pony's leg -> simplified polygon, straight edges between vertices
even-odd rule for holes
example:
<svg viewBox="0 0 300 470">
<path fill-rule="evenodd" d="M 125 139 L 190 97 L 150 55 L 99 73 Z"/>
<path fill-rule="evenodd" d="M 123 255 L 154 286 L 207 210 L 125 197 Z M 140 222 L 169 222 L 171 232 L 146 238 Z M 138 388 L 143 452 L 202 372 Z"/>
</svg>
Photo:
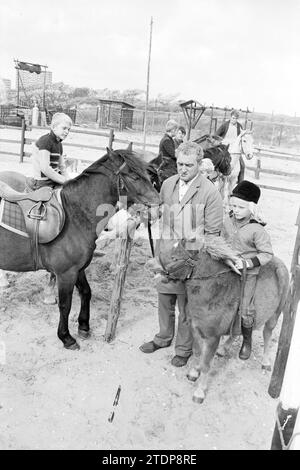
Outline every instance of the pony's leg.
<svg viewBox="0 0 300 470">
<path fill-rule="evenodd" d="M 217 356 L 224 357 L 227 355 L 236 337 L 234 336 L 229 336 L 225 342 L 218 348 L 217 353 L 216 351 Z"/>
<path fill-rule="evenodd" d="M 9 282 L 7 276 L 6 271 L 0 270 L 0 288 L 4 288 L 9 287 Z"/>
<path fill-rule="evenodd" d="M 208 380 L 211 362 L 219 345 L 220 337 L 212 337 L 203 339 L 202 350 L 200 365 L 201 374 L 199 379 L 197 388 L 194 393 L 192 398 L 194 402 L 198 403 L 202 403 L 205 398 L 208 386 Z"/>
<path fill-rule="evenodd" d="M 186 376 L 187 376 L 188 380 L 195 382 L 199 378 L 201 371 L 201 360 L 203 340 L 199 330 L 192 319 L 191 326 L 193 338 L 193 354 L 191 359 L 189 363 L 190 364 L 189 369 Z"/>
<path fill-rule="evenodd" d="M 59 338 L 63 343 L 65 348 L 73 350 L 79 349 L 79 346 L 74 338 L 70 334 L 68 326 L 68 322 L 70 310 L 71 310 L 72 298 L 74 287 L 78 277 L 78 271 L 70 270 L 62 274 L 57 275 L 58 291 L 58 304 L 60 313 L 60 317 L 57 334 Z"/>
<path fill-rule="evenodd" d="M 45 304 L 52 305 L 57 303 L 55 289 L 56 281 L 56 277 L 54 273 L 50 273 L 48 285 L 45 287 L 44 292 L 44 296 L 43 303 Z"/>
<path fill-rule="evenodd" d="M 77 280 L 75 284 L 79 292 L 81 300 L 81 305 L 80 312 L 78 318 L 78 335 L 82 338 L 86 339 L 90 335 L 89 331 L 90 327 L 89 328 L 90 308 L 91 290 L 88 282 L 86 278 L 85 270 L 79 271 Z"/>
<path fill-rule="evenodd" d="M 262 362 L 262 369 L 269 371 L 271 371 L 271 339 L 273 330 L 275 327 L 277 323 L 278 317 L 278 315 L 274 315 L 265 323 L 263 331 L 264 345 L 264 350 Z"/>
</svg>

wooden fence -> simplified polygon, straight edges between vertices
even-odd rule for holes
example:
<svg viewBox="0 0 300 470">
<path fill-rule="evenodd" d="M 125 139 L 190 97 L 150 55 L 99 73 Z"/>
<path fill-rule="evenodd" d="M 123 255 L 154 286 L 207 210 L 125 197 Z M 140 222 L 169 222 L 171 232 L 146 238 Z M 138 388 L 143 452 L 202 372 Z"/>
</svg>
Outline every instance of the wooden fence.
<svg viewBox="0 0 300 470">
<path fill-rule="evenodd" d="M 83 144 L 64 142 L 64 147 L 71 147 L 96 150 L 106 150 L 106 147 L 112 148 L 113 143 L 129 144 L 131 141 L 134 146 L 143 147 L 143 142 L 132 141 L 116 138 L 113 129 L 109 129 L 108 132 L 95 131 L 91 130 L 84 130 L 73 128 L 69 133 L 103 137 L 107 138 L 107 146 L 96 146 Z M 25 119 L 22 119 L 22 124 L 21 128 L 13 127 L 15 126 L 0 125 L 0 128 L 13 129 L 20 132 L 20 139 L 0 139 L 0 142 L 16 144 L 20 144 L 20 152 L 15 152 L 5 151 L 0 149 L 0 154 L 11 155 L 20 157 L 20 162 L 23 162 L 25 157 L 30 157 L 31 153 L 24 150 L 26 145 L 32 144 L 35 140 L 26 136 L 26 133 L 34 129 L 40 129 L 49 132 L 49 128 L 40 126 L 29 126 L 25 124 Z M 146 144 L 146 147 L 157 150 L 157 144 Z M 88 162 L 90 160 L 83 160 Z"/>
<path fill-rule="evenodd" d="M 300 177 L 300 173 L 290 173 L 286 171 L 262 168 L 262 159 L 269 158 L 290 161 L 300 162 L 300 155 L 285 152 L 260 146 L 255 148 L 256 152 L 256 166 L 246 165 L 246 169 L 254 172 L 256 179 L 260 180 L 260 174 L 269 174 L 288 177 Z M 13 126 L 0 126 L 0 128 L 14 129 L 20 132 L 20 139 L 0 139 L 0 143 L 11 143 L 20 145 L 20 149 L 19 153 L 0 150 L 0 154 L 19 156 L 21 162 L 23 162 L 25 157 L 30 157 L 31 153 L 25 151 L 25 145 L 33 143 L 34 139 L 26 137 L 26 133 L 33 129 L 42 129 L 49 132 L 48 128 L 37 126 L 33 126 L 27 127 L 25 123 L 25 119 L 23 119 L 21 129 Z M 107 132 L 103 132 L 90 130 L 84 130 L 73 128 L 70 133 L 88 135 L 103 137 L 107 138 L 107 146 L 112 149 L 113 143 L 129 144 L 128 140 L 116 138 L 113 128 Z M 100 146 L 72 143 L 64 143 L 64 147 L 71 147 L 95 150 L 105 150 L 106 146 Z M 300 193 L 300 190 L 289 188 L 284 188 L 262 184 L 259 182 L 259 186 L 263 188 L 268 189 L 293 193 Z M 93 160 L 79 159 L 76 159 L 75 171 L 82 160 L 86 163 L 92 163 Z M 156 154 L 158 150 L 157 144 L 146 144 L 147 147 L 152 149 Z M 143 147 L 143 142 L 131 141 L 135 147 Z"/>
</svg>

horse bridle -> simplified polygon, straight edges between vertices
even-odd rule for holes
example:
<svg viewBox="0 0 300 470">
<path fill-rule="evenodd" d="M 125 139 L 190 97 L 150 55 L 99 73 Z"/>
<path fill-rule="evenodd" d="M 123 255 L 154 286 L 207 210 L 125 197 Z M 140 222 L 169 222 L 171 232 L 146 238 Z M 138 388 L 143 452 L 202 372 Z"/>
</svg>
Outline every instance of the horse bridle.
<svg viewBox="0 0 300 470">
<path fill-rule="evenodd" d="M 124 190 L 124 188 L 128 194 L 129 191 L 128 184 L 127 184 L 125 179 L 121 172 L 126 168 L 127 164 L 128 163 L 124 160 L 120 167 L 115 171 L 113 172 L 115 176 L 116 174 L 117 179 L 116 183 L 117 187 L 118 199 L 120 199 L 122 190 Z M 148 208 L 152 207 L 150 206 L 152 205 L 145 202 L 142 204 Z"/>
<path fill-rule="evenodd" d="M 124 160 L 120 167 L 113 173 L 116 175 L 117 179 L 116 183 L 117 187 L 118 199 L 120 199 L 122 190 L 125 189 L 128 191 L 128 189 L 125 182 L 123 176 L 122 178 L 121 172 L 127 165 L 127 164 Z"/>
</svg>

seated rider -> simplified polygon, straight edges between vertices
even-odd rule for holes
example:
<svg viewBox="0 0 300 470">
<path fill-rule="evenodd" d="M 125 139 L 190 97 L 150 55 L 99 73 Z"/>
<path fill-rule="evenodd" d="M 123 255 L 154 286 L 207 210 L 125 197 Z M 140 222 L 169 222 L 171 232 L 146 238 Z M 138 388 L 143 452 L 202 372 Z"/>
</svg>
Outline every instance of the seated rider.
<svg viewBox="0 0 300 470">
<path fill-rule="evenodd" d="M 169 120 L 166 124 L 165 133 L 159 144 L 159 155 L 161 162 L 157 170 L 158 176 L 160 183 L 169 177 L 177 173 L 176 159 L 175 152 L 175 145 L 174 138 L 177 132 L 178 128 L 178 123 L 173 120 Z"/>
<path fill-rule="evenodd" d="M 69 179 L 66 172 L 66 167 L 64 163 L 62 141 L 68 136 L 72 123 L 71 117 L 63 113 L 55 113 L 52 118 L 51 125 L 51 132 L 42 136 L 33 144 L 32 160 L 34 175 L 27 183 L 31 190 L 36 190 L 42 187 L 47 186 L 55 187 L 61 185 Z"/>
<path fill-rule="evenodd" d="M 233 189 L 230 199 L 231 212 L 226 217 L 224 221 L 223 232 L 224 237 L 228 240 L 232 248 L 239 253 L 235 261 L 235 267 L 239 270 L 243 270 L 243 260 L 246 262 L 247 272 L 244 289 L 244 294 L 241 307 L 241 328 L 243 336 L 243 343 L 239 355 L 240 359 L 246 360 L 250 357 L 251 351 L 251 342 L 252 332 L 255 316 L 255 309 L 253 301 L 257 277 L 259 273 L 260 267 L 268 263 L 273 258 L 273 252 L 270 238 L 264 227 L 265 224 L 258 214 L 257 203 L 260 197 L 260 188 L 251 182 L 244 180 Z"/>
<path fill-rule="evenodd" d="M 186 134 L 186 131 L 184 127 L 183 126 L 179 126 L 177 132 L 176 136 L 174 138 L 175 149 L 177 149 L 181 143 L 182 144 L 184 142 Z"/>
</svg>

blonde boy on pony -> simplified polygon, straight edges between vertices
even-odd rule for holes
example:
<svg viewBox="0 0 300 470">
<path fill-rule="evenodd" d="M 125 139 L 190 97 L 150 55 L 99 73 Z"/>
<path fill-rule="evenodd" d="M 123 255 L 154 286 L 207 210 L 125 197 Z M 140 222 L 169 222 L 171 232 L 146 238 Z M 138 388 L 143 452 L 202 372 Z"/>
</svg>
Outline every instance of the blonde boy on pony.
<svg viewBox="0 0 300 470">
<path fill-rule="evenodd" d="M 61 185 L 69 179 L 64 161 L 62 141 L 65 140 L 68 135 L 72 125 L 72 121 L 70 117 L 63 113 L 57 113 L 53 115 L 50 127 L 50 132 L 42 136 L 34 143 L 33 148 L 32 159 L 34 174 L 30 189 L 35 190 L 45 186 L 55 187 Z"/>
</svg>

